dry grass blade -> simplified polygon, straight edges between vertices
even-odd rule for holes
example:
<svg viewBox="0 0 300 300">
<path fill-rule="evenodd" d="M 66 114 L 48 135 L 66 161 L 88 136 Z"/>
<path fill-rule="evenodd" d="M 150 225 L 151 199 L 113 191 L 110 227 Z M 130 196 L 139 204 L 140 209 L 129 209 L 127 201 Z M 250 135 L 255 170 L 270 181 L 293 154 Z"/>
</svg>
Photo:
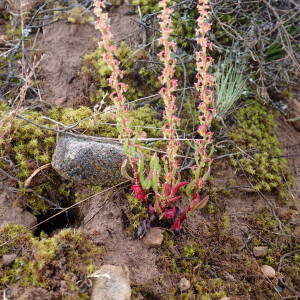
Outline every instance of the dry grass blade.
<svg viewBox="0 0 300 300">
<path fill-rule="evenodd" d="M 48 163 L 44 165 L 35 170 L 25 181 L 24 186 L 25 188 L 29 187 L 30 184 L 33 178 L 41 171 L 50 167 L 51 167 L 51 163 Z"/>
</svg>

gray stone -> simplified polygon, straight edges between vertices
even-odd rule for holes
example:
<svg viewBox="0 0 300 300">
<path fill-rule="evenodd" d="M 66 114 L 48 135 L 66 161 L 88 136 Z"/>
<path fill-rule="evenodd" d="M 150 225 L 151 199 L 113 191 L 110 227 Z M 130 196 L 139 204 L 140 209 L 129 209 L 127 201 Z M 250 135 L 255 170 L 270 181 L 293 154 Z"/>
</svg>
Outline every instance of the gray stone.
<svg viewBox="0 0 300 300">
<path fill-rule="evenodd" d="M 129 268 L 125 265 L 119 266 L 107 265 L 103 265 L 100 269 L 92 274 L 91 277 L 95 279 L 92 290 L 91 300 L 130 300 L 131 296 L 131 292 L 129 274 Z"/>
<path fill-rule="evenodd" d="M 264 246 L 258 246 L 253 248 L 253 253 L 255 257 L 263 257 L 267 255 L 268 251 L 268 247 Z"/>
<path fill-rule="evenodd" d="M 121 174 L 121 165 L 126 156 L 123 151 L 121 145 L 104 142 L 97 142 L 86 139 L 78 138 L 69 136 L 65 136 L 61 138 L 56 146 L 52 160 L 52 166 L 63 178 L 75 181 L 79 183 L 86 184 L 111 186 L 124 181 L 124 179 Z"/>
</svg>

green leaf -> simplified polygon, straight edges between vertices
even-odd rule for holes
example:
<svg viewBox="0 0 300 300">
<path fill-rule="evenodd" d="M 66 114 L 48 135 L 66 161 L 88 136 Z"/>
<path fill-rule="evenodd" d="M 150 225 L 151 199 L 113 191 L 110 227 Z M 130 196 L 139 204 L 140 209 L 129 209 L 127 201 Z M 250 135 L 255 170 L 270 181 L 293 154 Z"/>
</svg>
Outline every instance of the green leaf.
<svg viewBox="0 0 300 300">
<path fill-rule="evenodd" d="M 207 180 L 210 175 L 211 169 L 211 164 L 209 164 L 208 169 L 205 174 L 204 174 L 202 178 L 204 183 L 206 180 L 207 182 Z"/>
<path fill-rule="evenodd" d="M 148 190 L 150 189 L 152 185 L 153 172 L 151 169 L 147 177 L 148 178 L 144 178 L 144 176 L 141 178 L 140 176 L 140 181 L 143 188 L 143 189 Z"/>
<path fill-rule="evenodd" d="M 187 196 L 191 198 L 192 194 L 193 191 L 196 184 L 196 180 L 195 179 L 191 181 L 185 188 L 185 192 L 187 195 Z"/>
<path fill-rule="evenodd" d="M 151 158 L 150 163 L 150 169 L 155 170 L 159 172 L 161 171 L 161 167 L 159 161 L 159 159 L 156 153 L 154 153 Z"/>
</svg>

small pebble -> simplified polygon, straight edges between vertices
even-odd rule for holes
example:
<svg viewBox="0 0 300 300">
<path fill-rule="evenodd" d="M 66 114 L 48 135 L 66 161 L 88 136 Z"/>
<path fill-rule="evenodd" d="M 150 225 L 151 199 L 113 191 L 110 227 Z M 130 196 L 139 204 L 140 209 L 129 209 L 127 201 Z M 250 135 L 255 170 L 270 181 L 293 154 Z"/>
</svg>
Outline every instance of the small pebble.
<svg viewBox="0 0 300 300">
<path fill-rule="evenodd" d="M 131 300 L 131 291 L 129 275 L 129 268 L 125 265 L 120 266 L 108 265 L 103 265 L 100 269 L 93 273 L 90 277 L 94 279 L 90 300 Z"/>
<path fill-rule="evenodd" d="M 264 264 L 261 268 L 262 273 L 267 277 L 271 279 L 274 278 L 275 278 L 276 274 L 275 270 L 271 266 L 265 265 Z"/>
<path fill-rule="evenodd" d="M 258 246 L 253 248 L 253 253 L 255 257 L 263 257 L 267 255 L 268 251 L 268 247 L 264 246 Z"/>
<path fill-rule="evenodd" d="M 179 283 L 179 288 L 181 292 L 187 291 L 191 286 L 191 284 L 189 280 L 184 277 L 182 278 L 181 279 Z"/>
<path fill-rule="evenodd" d="M 143 243 L 148 246 L 151 247 L 160 247 L 163 241 L 163 230 L 157 227 L 151 227 L 143 239 Z"/>
</svg>

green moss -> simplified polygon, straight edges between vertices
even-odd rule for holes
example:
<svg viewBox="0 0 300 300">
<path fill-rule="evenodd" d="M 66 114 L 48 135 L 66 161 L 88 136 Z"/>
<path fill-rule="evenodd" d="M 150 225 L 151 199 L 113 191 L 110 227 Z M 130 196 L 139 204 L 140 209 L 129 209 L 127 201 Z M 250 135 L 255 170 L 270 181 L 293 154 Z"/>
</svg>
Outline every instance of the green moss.
<svg viewBox="0 0 300 300">
<path fill-rule="evenodd" d="M 143 15 L 155 12 L 157 12 L 160 10 L 158 2 L 160 1 L 156 0 L 130 0 L 130 4 L 139 6 Z"/>
<path fill-rule="evenodd" d="M 165 233 L 166 236 L 163 243 L 164 256 L 161 256 L 159 263 L 160 267 L 174 276 L 178 278 L 186 277 L 191 283 L 191 288 L 184 293 L 180 292 L 177 285 L 175 289 L 169 287 L 168 297 L 163 297 L 163 299 L 199 299 L 204 300 L 208 299 L 210 300 L 219 299 L 226 296 L 226 293 L 224 289 L 226 285 L 221 278 L 216 278 L 212 279 L 205 276 L 207 268 L 209 268 L 207 258 L 209 254 L 205 248 L 201 243 L 193 241 L 186 241 L 184 244 L 176 243 L 176 251 L 177 255 L 174 255 L 174 241 L 171 240 L 169 235 Z"/>
<path fill-rule="evenodd" d="M 64 14 L 63 18 L 65 18 L 69 23 L 82 24 L 80 25 L 87 24 L 93 24 L 94 20 L 94 17 L 88 14 L 86 14 L 86 10 L 84 8 L 80 7 L 76 6 L 78 7 L 75 7 L 65 13 Z"/>
<path fill-rule="evenodd" d="M 161 83 L 158 79 L 161 73 L 162 66 L 159 64 L 152 64 L 153 59 L 146 50 L 148 49 L 140 49 L 133 52 L 123 41 L 117 48 L 116 58 L 121 62 L 120 67 L 124 72 L 124 77 L 122 80 L 128 85 L 128 89 L 125 95 L 127 100 L 130 101 L 143 97 L 156 94 L 161 87 Z M 95 51 L 88 54 L 83 58 L 81 69 L 81 76 L 83 80 L 89 83 L 89 91 L 88 89 L 90 103 L 101 103 L 103 98 L 107 104 L 110 100 L 108 96 L 112 91 L 108 84 L 108 80 L 111 73 L 110 69 L 102 58 L 103 49 L 98 47 Z M 179 63 L 176 68 L 176 77 L 179 82 L 179 86 L 181 86 L 183 82 L 183 76 L 184 70 L 183 66 Z M 187 72 L 187 77 L 194 75 L 194 64 L 190 62 L 183 64 Z"/>
<path fill-rule="evenodd" d="M 69 229 L 60 232 L 52 237 L 43 236 L 39 238 L 33 237 L 32 233 L 28 231 L 21 225 L 5 225 L 0 228 L 0 244 L 7 242 L 4 247 L 1 247 L 1 255 L 15 253 L 19 253 L 17 259 L 9 266 L 5 266 L 0 263 L 0 272 L 1 276 L 0 285 L 0 289 L 7 285 L 18 284 L 24 287 L 44 287 L 53 290 L 60 288 L 56 285 L 63 281 L 66 283 L 66 294 L 70 294 L 74 297 L 78 297 L 85 293 L 82 292 L 77 284 L 79 280 L 83 280 L 91 273 L 95 271 L 95 261 L 101 256 L 103 249 L 95 246 L 82 232 Z"/>
<path fill-rule="evenodd" d="M 129 229 L 130 231 L 135 232 L 136 232 L 142 221 L 148 218 L 148 213 L 143 202 L 135 197 L 130 195 L 127 195 L 128 205 L 129 203 L 129 209 L 127 215 L 130 224 Z"/>
<path fill-rule="evenodd" d="M 89 98 L 91 103 L 97 103 L 106 97 L 105 102 L 109 101 L 108 94 L 112 92 L 108 82 L 111 72 L 109 68 L 103 59 L 103 49 L 99 47 L 94 51 L 85 56 L 82 62 L 81 75 L 90 84 L 89 91 Z M 143 50 L 133 53 L 131 49 L 123 41 L 117 48 L 117 53 L 116 57 L 121 63 L 121 68 L 124 72 L 124 82 L 129 85 L 126 94 L 126 98 L 129 100 L 133 100 L 138 98 L 144 96 L 144 92 L 140 87 L 142 78 L 137 78 L 137 73 L 134 64 L 134 59 L 141 58 L 147 54 Z M 149 90 L 153 90 L 152 86 L 148 86 Z M 157 77 L 155 81 L 157 82 Z"/>
<path fill-rule="evenodd" d="M 245 156 L 242 152 L 236 157 L 231 157 L 231 162 L 241 173 L 245 172 L 257 191 L 277 191 L 281 196 L 286 197 L 289 188 L 293 182 L 292 178 L 288 172 L 286 159 L 282 158 L 283 152 L 281 146 L 275 133 L 276 122 L 274 113 L 256 101 L 248 101 L 245 106 L 239 110 L 236 116 L 238 121 L 236 125 L 231 129 L 230 136 L 233 141 L 245 152 L 250 154 Z"/>
</svg>

